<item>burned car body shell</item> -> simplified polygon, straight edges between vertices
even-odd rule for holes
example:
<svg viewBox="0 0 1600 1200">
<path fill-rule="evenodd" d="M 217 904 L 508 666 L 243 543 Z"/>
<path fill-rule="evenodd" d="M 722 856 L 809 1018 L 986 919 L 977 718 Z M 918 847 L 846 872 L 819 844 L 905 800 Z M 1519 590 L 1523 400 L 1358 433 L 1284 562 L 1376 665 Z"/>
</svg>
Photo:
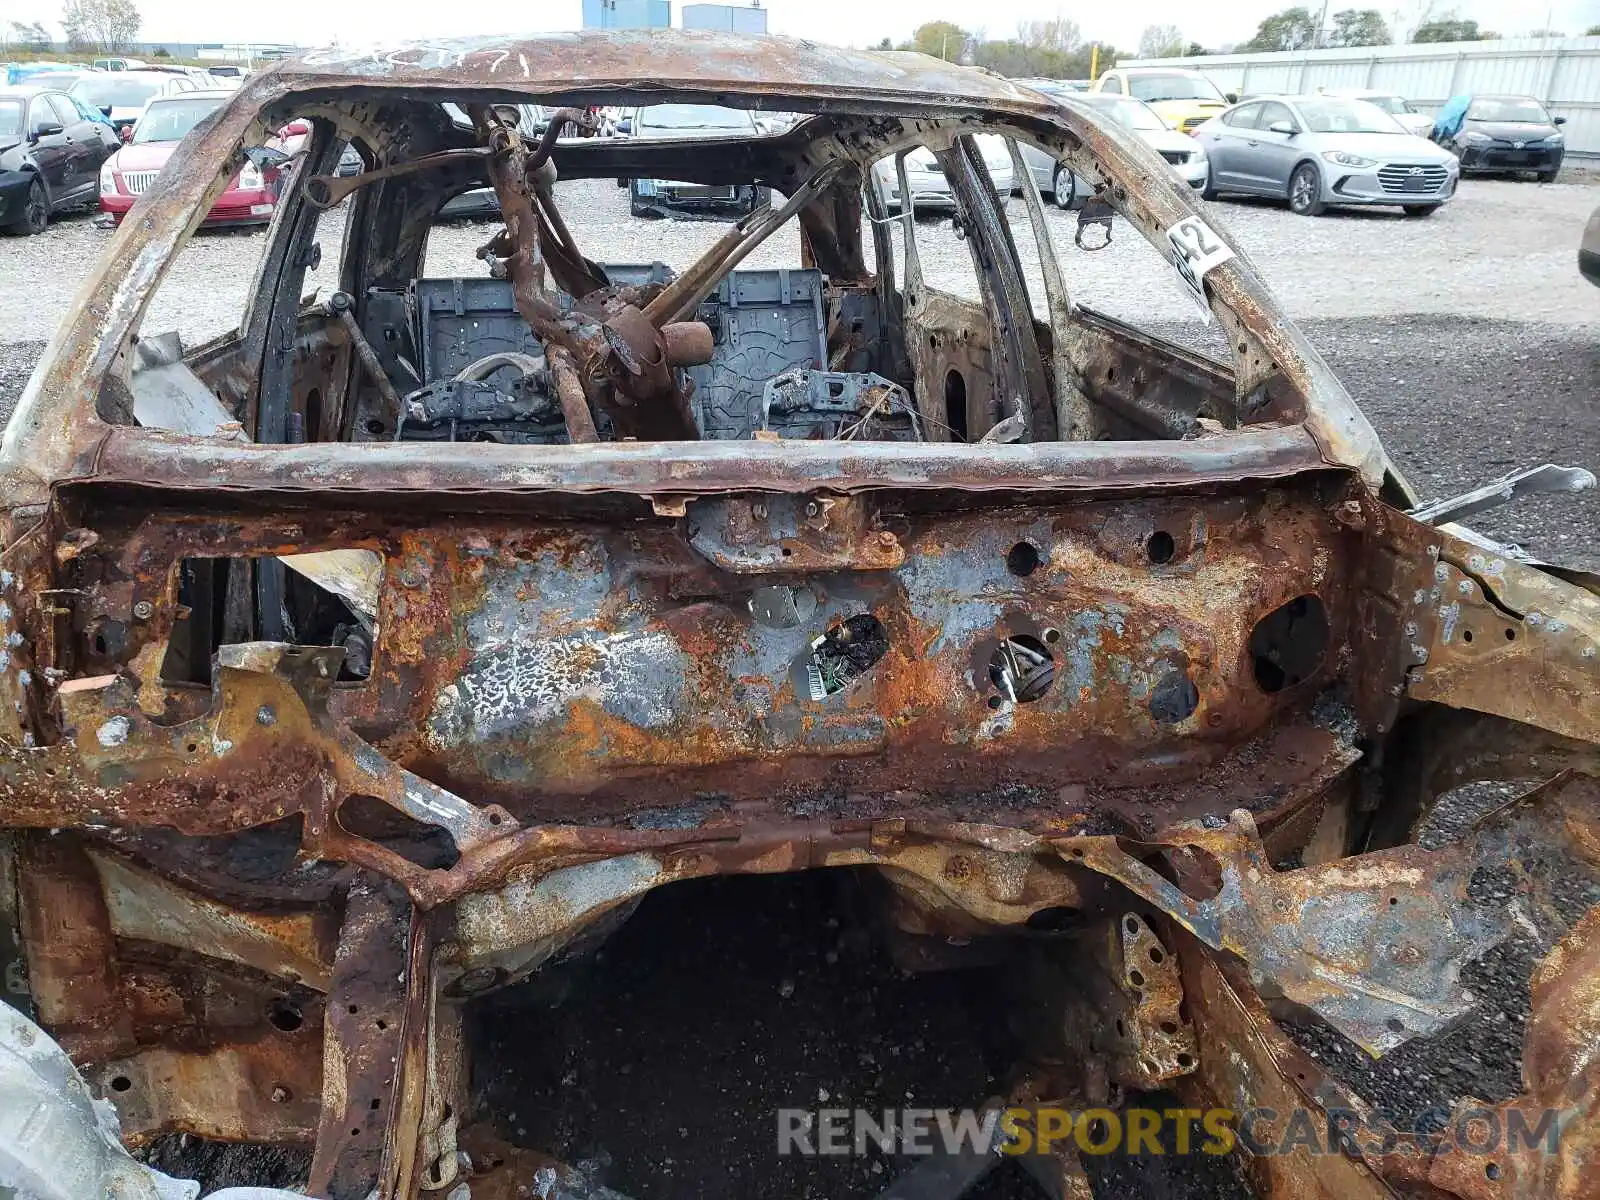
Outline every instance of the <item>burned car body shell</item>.
<svg viewBox="0 0 1600 1200">
<path fill-rule="evenodd" d="M 470 1111 L 460 1029 L 465 999 L 520 980 L 656 886 L 709 875 L 855 866 L 884 874 L 907 927 L 964 937 L 1024 929 L 1038 914 L 1070 910 L 1123 930 L 1085 1017 L 1110 1065 L 1059 1093 L 1103 1100 L 1105 1079 L 1230 1107 L 1359 1104 L 1297 1058 L 1266 1005 L 1306 1009 L 1375 1055 L 1440 1031 L 1469 1012 L 1459 969 L 1505 933 L 1467 894 L 1478 866 L 1522 872 L 1549 853 L 1591 863 L 1600 599 L 1464 531 L 1426 526 L 1363 416 L 1235 247 L 1150 149 L 1088 108 L 930 59 L 688 33 L 585 35 L 314 54 L 256 75 L 192 138 L 122 226 L 31 382 L 4 439 L 8 534 L 0 562 L 0 807 L 9 830 L 8 899 L 38 1016 L 118 1109 L 131 1142 L 168 1132 L 313 1146 L 312 1195 L 397 1197 L 456 1179 L 455 1115 Z M 808 260 L 775 301 L 819 314 L 819 334 L 764 379 L 721 373 L 738 322 L 708 318 L 746 240 L 771 232 L 763 209 L 677 278 L 636 278 L 586 261 L 534 184 L 544 155 L 564 179 L 657 177 L 769 187 L 791 199 Z M 1045 237 L 1048 320 L 1033 319 L 1011 239 L 970 140 L 979 131 L 1027 141 L 1066 164 L 1171 260 L 1187 220 L 1232 250 L 1199 283 L 1233 361 L 1203 358 L 1073 304 Z M 1594 1160 L 1594 1085 L 1582 1072 L 1600 1025 L 1590 914 L 1562 932 L 1536 975 L 1521 1107 L 1562 1113 L 1563 1145 L 1484 1160 L 1360 1146 L 1255 1159 L 1255 1180 L 1274 1195 L 1580 1195 Z M 157 371 L 179 369 L 138 326 L 161 275 L 251 144 L 301 114 L 315 123 L 306 165 L 286 190 L 241 330 L 182 363 L 226 411 L 200 434 L 134 423 Z M 427 225 L 450 196 L 489 182 L 502 200 L 494 328 L 526 322 L 484 353 L 482 379 L 442 369 L 400 399 L 381 327 L 425 339 L 419 271 Z M 977 305 L 924 287 L 909 213 L 903 288 L 863 259 L 861 182 L 877 159 L 925 143 L 956 190 L 984 301 Z M 784 135 L 651 146 L 592 138 L 532 149 L 496 118 L 494 105 L 643 103 L 660 97 L 811 113 Z M 316 188 L 354 139 L 374 166 L 354 181 L 339 283 L 354 308 L 299 304 Z M 1423 849 L 1413 833 L 1452 787 L 1508 777 L 1539 784 L 1450 849 Z M 1170 1004 L 1151 1008 L 1126 956 L 1165 947 Z M 475 115 L 472 132 L 438 114 L 446 100 Z M 847 423 L 828 407 L 835 383 L 853 397 Z"/>
</svg>

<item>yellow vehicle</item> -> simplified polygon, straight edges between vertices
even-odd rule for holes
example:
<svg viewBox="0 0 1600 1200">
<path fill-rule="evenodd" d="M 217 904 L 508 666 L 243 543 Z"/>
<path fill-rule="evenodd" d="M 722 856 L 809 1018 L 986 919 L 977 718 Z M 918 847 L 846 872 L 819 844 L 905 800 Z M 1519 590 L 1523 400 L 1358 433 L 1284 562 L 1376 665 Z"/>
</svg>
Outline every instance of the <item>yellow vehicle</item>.
<svg viewBox="0 0 1600 1200">
<path fill-rule="evenodd" d="M 1146 68 L 1113 68 L 1096 81 L 1093 90 L 1132 96 L 1144 101 L 1173 128 L 1187 134 L 1237 100 L 1236 96 L 1223 94 L 1203 73 L 1187 69 L 1150 67 Z"/>
</svg>

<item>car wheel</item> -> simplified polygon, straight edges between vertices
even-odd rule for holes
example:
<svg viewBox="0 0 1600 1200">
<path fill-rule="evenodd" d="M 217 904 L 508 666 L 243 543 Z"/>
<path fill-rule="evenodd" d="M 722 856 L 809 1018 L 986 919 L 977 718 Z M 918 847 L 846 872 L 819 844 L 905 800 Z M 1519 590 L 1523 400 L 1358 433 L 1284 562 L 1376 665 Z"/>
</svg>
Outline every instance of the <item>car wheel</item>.
<svg viewBox="0 0 1600 1200">
<path fill-rule="evenodd" d="M 1327 207 L 1321 198 L 1320 175 L 1315 165 L 1308 162 L 1299 165 L 1291 175 L 1288 190 L 1289 208 L 1298 215 L 1309 216 L 1321 215 Z"/>
<path fill-rule="evenodd" d="M 1405 215 L 1409 217 L 1426 217 L 1432 215 L 1438 206 L 1436 205 L 1407 205 L 1402 207 Z"/>
<path fill-rule="evenodd" d="M 1540 182 L 1547 183 L 1555 182 L 1559 173 L 1559 168 L 1548 170 L 1544 170 L 1537 173 L 1537 177 Z"/>
<path fill-rule="evenodd" d="M 1064 166 L 1057 165 L 1052 183 L 1054 203 L 1063 210 L 1073 207 L 1076 189 L 1076 179 L 1072 172 Z"/>
<path fill-rule="evenodd" d="M 1208 161 L 1206 179 L 1201 192 L 1202 199 L 1209 201 L 1217 201 L 1219 194 L 1215 185 L 1214 166 Z"/>
<path fill-rule="evenodd" d="M 9 232 L 23 236 L 35 235 L 44 232 L 48 224 L 50 212 L 49 200 L 42 181 L 36 178 L 30 183 L 21 217 L 7 228 Z"/>
</svg>

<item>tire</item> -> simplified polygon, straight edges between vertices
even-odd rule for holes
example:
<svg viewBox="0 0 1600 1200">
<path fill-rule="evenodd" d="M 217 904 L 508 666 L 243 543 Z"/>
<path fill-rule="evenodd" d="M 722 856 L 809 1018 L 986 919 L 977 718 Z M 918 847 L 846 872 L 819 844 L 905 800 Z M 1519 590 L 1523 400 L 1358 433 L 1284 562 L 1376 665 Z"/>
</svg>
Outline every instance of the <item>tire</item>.
<svg viewBox="0 0 1600 1200">
<path fill-rule="evenodd" d="M 1408 217 L 1427 217 L 1432 215 L 1438 206 L 1436 205 L 1407 205 L 1403 207 L 1404 214 Z"/>
<path fill-rule="evenodd" d="M 1537 172 L 1537 178 L 1539 182 L 1546 183 L 1550 183 L 1555 182 L 1559 174 L 1559 168 Z"/>
<path fill-rule="evenodd" d="M 7 227 L 8 232 L 21 236 L 29 236 L 42 233 L 47 228 L 50 214 L 50 206 L 48 196 L 41 180 L 35 177 L 30 184 L 26 197 L 23 213 L 20 219 Z"/>
<path fill-rule="evenodd" d="M 1055 205 L 1064 210 L 1072 209 L 1076 196 L 1076 179 L 1072 172 L 1064 166 L 1058 165 L 1055 171 L 1052 182 L 1052 195 Z"/>
<path fill-rule="evenodd" d="M 1320 195 L 1320 174 L 1314 163 L 1304 162 L 1296 167 L 1290 177 L 1288 187 L 1289 208 L 1298 215 L 1309 216 L 1319 216 L 1325 212 L 1326 206 Z"/>
<path fill-rule="evenodd" d="M 1218 199 L 1219 195 L 1215 185 L 1214 169 L 1208 160 L 1206 180 L 1200 194 L 1202 199 L 1208 201 L 1214 201 Z"/>
</svg>

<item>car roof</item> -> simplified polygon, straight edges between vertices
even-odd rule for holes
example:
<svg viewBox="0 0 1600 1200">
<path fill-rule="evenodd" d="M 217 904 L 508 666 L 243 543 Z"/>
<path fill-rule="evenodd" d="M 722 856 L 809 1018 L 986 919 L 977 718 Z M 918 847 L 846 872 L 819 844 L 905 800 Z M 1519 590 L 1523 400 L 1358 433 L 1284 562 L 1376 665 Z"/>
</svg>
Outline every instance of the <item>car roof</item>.
<svg viewBox="0 0 1600 1200">
<path fill-rule="evenodd" d="M 149 101 L 150 105 L 175 101 L 183 101 L 195 99 L 215 98 L 221 100 L 231 99 L 234 94 L 233 90 L 223 89 L 193 89 L 186 91 L 173 93 L 169 95 L 153 98 Z"/>
<path fill-rule="evenodd" d="M 1535 102 L 1542 106 L 1545 102 L 1530 94 L 1473 92 L 1470 97 L 1474 100 L 1482 99 L 1495 100 L 1526 100 Z"/>
<path fill-rule="evenodd" d="M 349 87 L 456 90 L 471 88 L 505 91 L 532 100 L 544 95 L 588 93 L 588 103 L 613 104 L 617 93 L 654 93 L 662 100 L 728 103 L 730 97 L 774 97 L 803 101 L 829 101 L 841 108 L 856 100 L 877 109 L 899 106 L 931 111 L 982 108 L 1045 116 L 1057 107 L 1044 95 L 997 75 L 914 52 L 851 50 L 784 36 L 759 36 L 700 30 L 589 30 L 511 38 L 477 38 L 406 44 L 387 49 L 332 47 L 287 59 L 252 76 L 245 86 L 258 92 Z"/>
<path fill-rule="evenodd" d="M 1204 73 L 1194 68 L 1180 67 L 1118 67 L 1114 70 L 1126 75 L 1163 74 L 1200 75 Z"/>
<path fill-rule="evenodd" d="M 0 98 L 26 98 L 44 92 L 56 92 L 65 94 L 66 88 L 46 82 L 39 82 L 25 81 L 17 84 L 7 85 L 0 85 Z"/>
</svg>

